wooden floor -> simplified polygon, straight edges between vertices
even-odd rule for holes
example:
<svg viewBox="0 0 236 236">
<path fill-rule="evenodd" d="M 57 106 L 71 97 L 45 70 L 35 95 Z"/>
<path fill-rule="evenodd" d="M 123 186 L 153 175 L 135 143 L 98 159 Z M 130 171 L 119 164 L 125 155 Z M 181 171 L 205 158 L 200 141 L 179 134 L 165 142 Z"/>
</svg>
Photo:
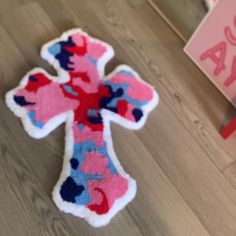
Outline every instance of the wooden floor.
<svg viewBox="0 0 236 236">
<path fill-rule="evenodd" d="M 226 100 L 194 65 L 182 51 L 183 43 L 169 28 L 145 0 L 9 0 L 0 0 L 0 144 L 0 236 L 7 236 L 47 236 L 56 235 L 61 236 L 120 235 L 139 236 L 144 235 L 169 236 L 236 236 L 236 138 L 224 143 L 217 133 L 233 110 Z M 112 220 L 108 226 L 100 229 L 93 229 L 84 221 L 71 215 L 60 213 L 51 200 L 51 192 L 60 174 L 64 147 L 64 127 L 59 128 L 45 139 L 37 140 L 31 139 L 23 129 L 19 120 L 9 111 L 4 102 L 4 93 L 16 85 L 25 73 L 34 66 L 41 66 L 50 72 L 55 73 L 39 56 L 39 49 L 42 44 L 58 36 L 64 31 L 74 27 L 81 27 L 92 35 L 108 42 L 114 46 L 117 55 L 107 68 L 107 72 L 113 70 L 115 66 L 121 63 L 127 63 L 137 70 L 144 79 L 155 86 L 160 95 L 160 105 L 150 116 L 144 128 L 137 132 L 129 131 L 112 124 L 112 128 L 115 150 L 125 170 L 137 180 L 138 190 L 136 198 Z"/>
<path fill-rule="evenodd" d="M 178 0 L 178 4 L 173 0 L 147 0 L 150 4 L 169 24 L 184 41 L 187 41 L 196 29 L 199 24 L 207 13 L 207 9 L 206 5 L 203 0 Z"/>
</svg>

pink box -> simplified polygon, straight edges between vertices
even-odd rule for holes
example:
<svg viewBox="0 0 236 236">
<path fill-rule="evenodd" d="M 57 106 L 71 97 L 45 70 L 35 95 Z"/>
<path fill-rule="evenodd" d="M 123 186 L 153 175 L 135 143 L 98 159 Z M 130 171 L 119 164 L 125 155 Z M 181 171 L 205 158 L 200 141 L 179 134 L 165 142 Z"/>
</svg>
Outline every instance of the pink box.
<svg viewBox="0 0 236 236">
<path fill-rule="evenodd" d="M 236 108 L 236 0 L 219 0 L 215 7 L 210 11 L 191 38 L 185 47 L 184 50 L 188 55 L 199 67 L 228 99 Z"/>
</svg>

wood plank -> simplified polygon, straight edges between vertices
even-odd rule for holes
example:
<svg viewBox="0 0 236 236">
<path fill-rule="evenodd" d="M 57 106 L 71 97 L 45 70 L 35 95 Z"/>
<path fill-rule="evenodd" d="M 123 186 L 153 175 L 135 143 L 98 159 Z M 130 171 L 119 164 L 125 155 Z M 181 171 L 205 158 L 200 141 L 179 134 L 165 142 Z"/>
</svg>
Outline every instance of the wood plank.
<svg viewBox="0 0 236 236">
<path fill-rule="evenodd" d="M 196 29 L 199 24 L 205 15 L 207 11 L 206 12 L 206 7 L 203 2 L 204 1 L 194 0 L 187 1 L 183 0 L 179 0 L 177 4 L 171 0 L 147 0 L 157 13 L 159 13 L 163 18 L 173 29 L 184 41 L 187 41 Z"/>
<path fill-rule="evenodd" d="M 224 174 L 228 180 L 236 190 L 236 161 L 234 162 L 230 165 L 226 167 L 223 171 Z"/>
<path fill-rule="evenodd" d="M 20 51 L 24 57 L 27 63 L 31 68 L 34 67 L 42 66 L 51 72 L 53 72 L 52 68 L 45 62 L 40 58 L 39 52 L 41 47 L 44 43 L 57 36 L 59 32 L 50 20 L 47 21 L 48 17 L 41 9 L 37 3 L 32 2 L 28 4 L 23 5 L 10 12 L 6 12 L 2 15 L 1 19 L 1 23 Z M 36 8 L 33 12 L 31 8 Z"/>
<path fill-rule="evenodd" d="M 128 207 L 130 213 L 137 221 L 144 235 L 177 235 L 181 236 L 186 235 L 196 236 L 203 235 L 209 235 L 204 227 L 199 220 L 199 219 L 194 216 L 190 208 L 186 204 L 181 196 L 173 186 L 163 171 L 155 161 L 143 144 L 134 133 L 121 128 L 115 124 L 112 128 L 114 135 L 114 140 L 115 148 L 122 164 L 131 176 L 134 176 L 138 184 L 138 193 L 136 199 Z"/>
<path fill-rule="evenodd" d="M 20 221 L 21 219 L 21 224 L 19 228 L 22 232 L 22 235 L 37 235 L 39 231 L 44 235 L 53 235 L 58 234 L 67 236 L 71 234 L 69 226 L 63 219 L 52 202 L 45 193 L 37 177 L 34 175 L 32 170 L 25 160 L 26 153 L 20 151 L 14 141 L 15 135 L 11 136 L 6 128 L 8 126 L 3 119 L 0 125 L 1 135 L 1 142 L 2 146 L 1 151 L 4 163 L 7 170 L 6 177 L 11 188 L 10 198 L 13 194 L 14 199 L 19 206 L 16 208 L 16 212 L 20 210 L 21 214 Z M 11 222 L 12 218 L 9 218 L 4 220 L 9 223 L 8 224 L 9 231 L 16 226 Z M 0 106 L 2 111 L 6 109 L 1 100 Z M 7 216 L 12 217 L 13 212 L 12 212 Z M 3 208 L 1 212 L 6 212 Z M 6 206 L 1 204 L 2 208 Z M 32 155 L 30 152 L 28 155 Z"/>
<path fill-rule="evenodd" d="M 10 0 L 12 1 L 6 0 L 1 0 L 0 15 L 0 17 L 7 12 L 10 12 L 19 7 L 31 1 L 32 0 Z"/>
</svg>

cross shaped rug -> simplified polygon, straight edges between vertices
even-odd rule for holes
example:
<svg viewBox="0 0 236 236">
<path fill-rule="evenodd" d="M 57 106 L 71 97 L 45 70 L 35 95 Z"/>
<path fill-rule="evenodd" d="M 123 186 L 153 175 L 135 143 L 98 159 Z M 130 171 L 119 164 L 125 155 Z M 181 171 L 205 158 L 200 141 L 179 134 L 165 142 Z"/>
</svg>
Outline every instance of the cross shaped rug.
<svg viewBox="0 0 236 236">
<path fill-rule="evenodd" d="M 34 138 L 43 138 L 65 121 L 66 127 L 65 150 L 63 168 L 59 179 L 53 191 L 53 199 L 58 208 L 63 211 L 86 219 L 92 226 L 97 227 L 108 224 L 113 216 L 133 199 L 136 193 L 136 182 L 124 170 L 118 160 L 113 149 L 110 128 L 110 120 L 128 129 L 138 129 L 143 126 L 149 113 L 158 104 L 158 95 L 150 85 L 143 81 L 135 71 L 126 65 L 120 65 L 110 74 L 105 77 L 104 72 L 105 65 L 114 56 L 114 50 L 109 44 L 93 38 L 79 29 L 74 29 L 65 33 L 60 37 L 44 45 L 41 50 L 41 56 L 56 69 L 58 76 L 53 76 L 40 68 L 35 68 L 28 72 L 17 87 L 6 94 L 6 103 L 16 116 L 20 117 L 26 131 Z"/>
</svg>

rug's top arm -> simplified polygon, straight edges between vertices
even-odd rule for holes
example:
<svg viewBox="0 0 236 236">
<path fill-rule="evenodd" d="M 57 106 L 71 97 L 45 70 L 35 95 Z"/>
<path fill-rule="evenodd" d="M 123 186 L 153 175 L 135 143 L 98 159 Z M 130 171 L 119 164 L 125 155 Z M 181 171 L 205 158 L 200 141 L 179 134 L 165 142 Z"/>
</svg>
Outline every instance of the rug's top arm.
<svg viewBox="0 0 236 236">
<path fill-rule="evenodd" d="M 69 31 L 62 34 L 62 36 L 44 45 L 41 50 L 41 56 L 51 64 L 58 72 L 59 76 L 68 80 L 72 77 L 78 77 L 76 72 L 87 72 L 89 77 L 95 80 L 99 80 L 104 76 L 104 72 L 105 66 L 110 59 L 114 56 L 114 51 L 112 47 L 108 44 L 100 40 L 91 37 L 86 33 L 79 29 L 75 29 Z"/>
</svg>

